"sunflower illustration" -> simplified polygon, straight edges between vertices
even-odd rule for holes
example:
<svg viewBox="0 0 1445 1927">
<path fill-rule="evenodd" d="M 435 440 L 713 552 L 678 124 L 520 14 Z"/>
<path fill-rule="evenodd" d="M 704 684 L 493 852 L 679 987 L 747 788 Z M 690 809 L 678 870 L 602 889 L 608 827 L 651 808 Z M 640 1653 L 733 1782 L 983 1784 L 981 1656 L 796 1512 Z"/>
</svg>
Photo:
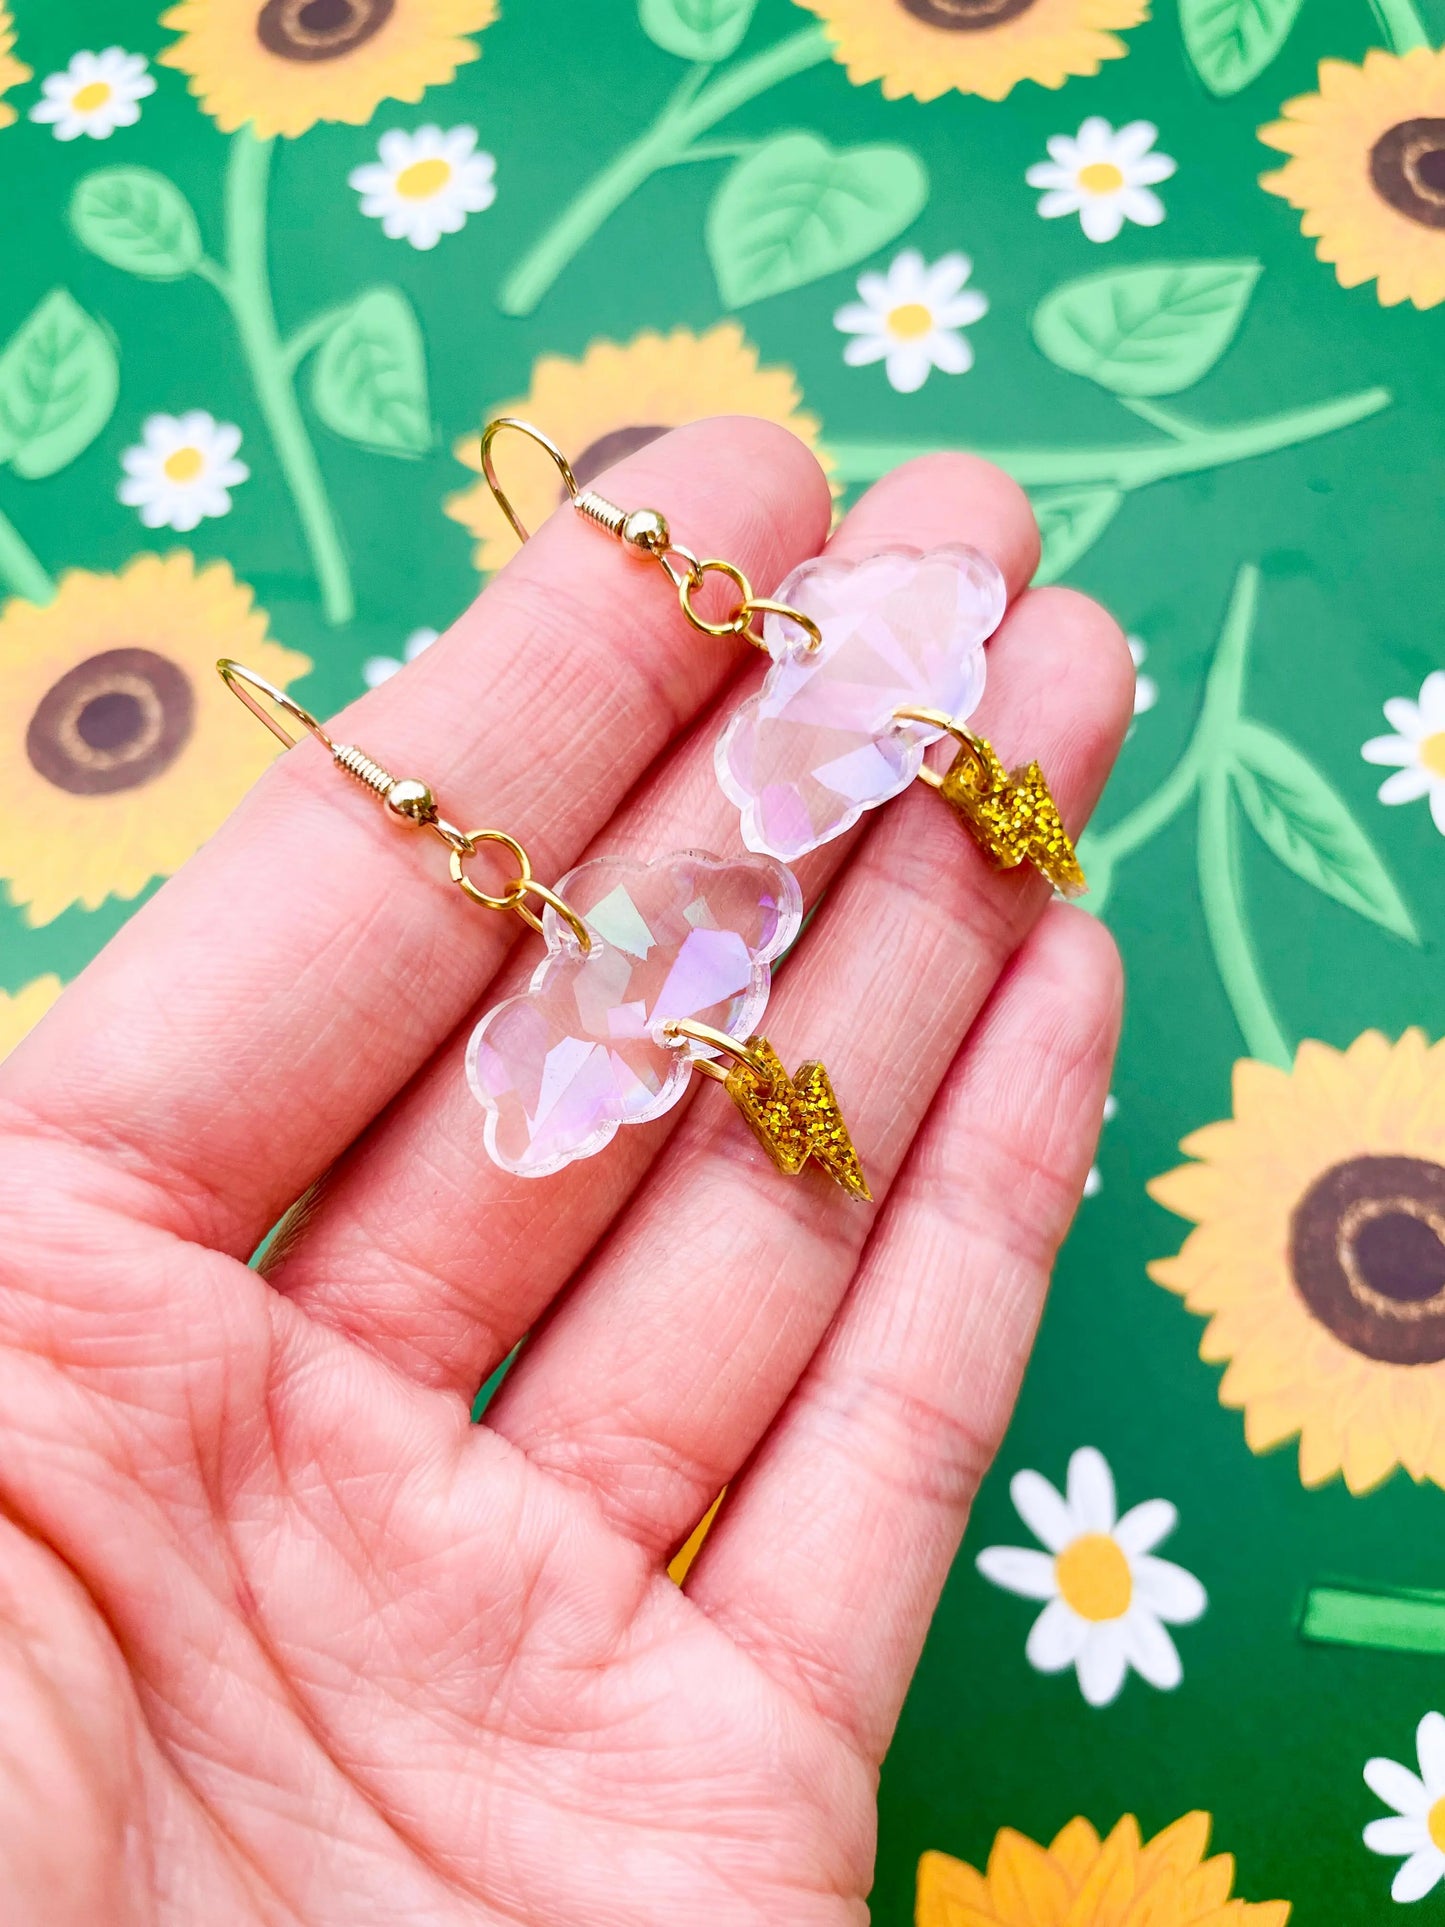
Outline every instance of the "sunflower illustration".
<svg viewBox="0 0 1445 1927">
<path fill-rule="evenodd" d="M 1129 49 L 1113 30 L 1134 27 L 1148 18 L 1148 0 L 796 0 L 822 17 L 837 58 L 855 86 L 881 80 L 884 97 L 931 101 L 951 90 L 1000 102 L 1023 80 L 1057 90 L 1071 77 L 1096 75 L 1103 61 L 1123 57 Z"/>
<path fill-rule="evenodd" d="M 0 1059 L 4 1058 L 34 1026 L 60 995 L 63 986 L 57 976 L 51 974 L 37 978 L 13 993 L 0 992 Z"/>
<path fill-rule="evenodd" d="M 170 874 L 208 837 L 276 752 L 266 732 L 256 730 L 213 672 L 217 655 L 238 656 L 281 687 L 310 669 L 307 659 L 267 639 L 267 618 L 223 562 L 199 568 L 184 551 L 165 558 L 142 555 L 118 575 L 71 571 L 46 607 L 12 599 L 0 616 L 0 767 L 6 771 L 7 807 L 0 815 L 0 873 L 32 925 L 46 924 L 74 903 L 93 910 L 108 896 L 131 898 L 154 876 Z"/>
<path fill-rule="evenodd" d="M 1145 1844 L 1135 1817 L 1125 1815 L 1103 1841 L 1086 1818 L 1072 1819 L 1046 1848 L 1010 1828 L 996 1834 L 985 1874 L 941 1852 L 925 1852 L 917 1869 L 916 1927 L 1012 1927 L 1025 1920 L 1033 1927 L 1124 1927 L 1125 1922 L 1158 1927 L 1257 1927 L 1285 1927 L 1291 1911 L 1288 1901 L 1249 1903 L 1231 1896 L 1235 1869 L 1232 1855 L 1206 1856 L 1212 1822 L 1207 1812 L 1188 1813 Z"/>
<path fill-rule="evenodd" d="M 1292 157 L 1281 170 L 1261 177 L 1261 185 L 1302 211 L 1301 232 L 1316 240 L 1317 258 L 1334 265 L 1339 284 L 1350 289 L 1374 279 L 1383 306 L 1410 301 L 1421 310 L 1445 301 L 1445 52 L 1420 48 L 1401 57 L 1378 50 L 1368 53 L 1361 67 L 1333 59 L 1319 64 L 1319 92 L 1286 103 L 1282 120 L 1260 129 L 1260 140 Z"/>
<path fill-rule="evenodd" d="M 1247 1061 L 1235 1066 L 1233 1117 L 1194 1133 L 1181 1148 L 1197 1161 L 1153 1181 L 1147 1188 L 1160 1203 L 1197 1224 L 1177 1256 L 1152 1264 L 1150 1275 L 1210 1319 L 1200 1346 L 1203 1359 L 1228 1363 L 1219 1392 L 1225 1406 L 1244 1410 L 1246 1443 L 1260 1454 L 1298 1435 L 1300 1479 L 1311 1487 L 1342 1473 L 1351 1493 L 1368 1491 L 1402 1465 L 1414 1478 L 1445 1486 L 1445 1043 L 1430 1044 L 1413 1029 L 1394 1044 L 1368 1031 L 1342 1053 L 1314 1041 L 1301 1045 L 1291 1072 Z"/>
<path fill-rule="evenodd" d="M 478 46 L 465 36 L 482 30 L 496 17 L 496 0 L 181 0 L 160 18 L 183 36 L 158 57 L 190 76 L 190 88 L 223 131 L 232 132 L 249 121 L 258 137 L 301 135 L 321 120 L 365 124 L 383 99 L 417 102 L 427 87 L 451 81 L 460 66 L 478 57 Z"/>
<path fill-rule="evenodd" d="M 785 426 L 828 462 L 818 449 L 819 421 L 801 408 L 801 396 L 790 368 L 760 368 L 758 355 L 736 322 L 725 322 L 699 335 L 680 328 L 665 336 L 648 330 L 627 343 L 594 342 L 579 361 L 549 354 L 535 363 L 529 392 L 491 412 L 521 415 L 542 427 L 567 453 L 580 485 L 586 487 L 602 469 L 675 427 L 715 414 L 741 411 Z M 476 564 L 483 573 L 499 569 L 515 551 L 516 541 L 484 480 L 449 499 L 445 511 L 477 537 Z M 562 499 L 556 469 L 540 451 L 521 447 L 508 455 L 507 489 L 525 526 L 534 530 Z M 456 445 L 457 458 L 473 470 L 481 469 L 477 438 L 469 435 Z"/>
<path fill-rule="evenodd" d="M 8 7 L 0 6 L 0 128 L 13 124 L 17 117 L 16 110 L 3 99 L 4 93 L 32 78 L 32 70 L 13 55 L 15 39 L 13 17 Z"/>
</svg>

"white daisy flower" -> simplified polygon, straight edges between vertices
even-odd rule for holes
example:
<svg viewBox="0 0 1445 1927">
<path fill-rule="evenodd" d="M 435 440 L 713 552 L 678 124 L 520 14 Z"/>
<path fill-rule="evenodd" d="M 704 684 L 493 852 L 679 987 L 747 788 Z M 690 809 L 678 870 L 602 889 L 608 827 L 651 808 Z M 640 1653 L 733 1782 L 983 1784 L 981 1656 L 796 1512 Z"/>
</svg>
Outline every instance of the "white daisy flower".
<svg viewBox="0 0 1445 1927">
<path fill-rule="evenodd" d="M 966 286 L 973 267 L 969 256 L 953 251 L 929 266 L 919 251 L 907 248 L 896 256 L 886 274 L 864 273 L 856 282 L 860 300 L 837 309 L 833 325 L 853 337 L 844 349 L 844 363 L 857 367 L 884 360 L 889 384 L 898 392 L 913 393 L 922 387 L 933 367 L 954 375 L 967 371 L 974 362 L 972 346 L 960 331 L 989 312 L 987 298 Z"/>
<path fill-rule="evenodd" d="M 1364 1767 L 1364 1778 L 1371 1791 L 1395 1812 L 1372 1821 L 1363 1830 L 1364 1845 L 1375 1854 L 1402 1858 L 1390 1891 L 1397 1904 L 1419 1901 L 1445 1878 L 1445 1716 L 1433 1710 L 1422 1718 L 1415 1734 L 1419 1775 L 1389 1758 L 1373 1758 Z"/>
<path fill-rule="evenodd" d="M 469 214 L 486 209 L 495 199 L 495 159 L 489 152 L 476 153 L 477 129 L 464 125 L 447 130 L 427 123 L 411 134 L 396 129 L 383 133 L 378 144 L 379 160 L 354 168 L 348 176 L 349 185 L 361 195 L 361 213 L 381 220 L 384 233 L 391 239 L 406 238 L 415 249 L 432 249 L 443 234 L 461 230 Z"/>
<path fill-rule="evenodd" d="M 1130 1667 L 1154 1687 L 1170 1691 L 1181 1682 L 1182 1664 L 1165 1624 L 1185 1624 L 1201 1617 L 1208 1600 L 1200 1581 L 1182 1567 L 1151 1555 L 1177 1525 L 1176 1507 L 1161 1498 L 1144 1502 L 1117 1519 L 1114 1481 L 1106 1460 L 1094 1447 L 1076 1449 L 1069 1461 L 1066 1498 L 1035 1470 L 1019 1471 L 1009 1487 L 1017 1511 L 1047 1550 L 992 1546 L 978 1555 L 978 1570 L 994 1584 L 1027 1598 L 1046 1601 L 1027 1638 L 1026 1658 L 1037 1671 L 1054 1674 L 1074 1666 L 1085 1701 L 1100 1708 L 1118 1697 Z"/>
<path fill-rule="evenodd" d="M 401 657 L 374 656 L 365 660 L 362 665 L 363 678 L 369 688 L 374 688 L 386 681 L 415 659 L 438 639 L 439 632 L 433 628 L 423 627 L 415 630 L 407 637 L 403 645 Z"/>
<path fill-rule="evenodd" d="M 1077 136 L 1055 135 L 1046 142 L 1051 159 L 1031 165 L 1025 177 L 1029 185 L 1044 190 L 1036 212 L 1046 220 L 1077 213 L 1084 233 L 1093 242 L 1105 242 L 1117 237 L 1126 219 L 1143 226 L 1156 226 L 1165 218 L 1164 204 L 1150 188 L 1174 175 L 1177 163 L 1169 156 L 1151 151 L 1159 130 L 1152 122 L 1134 121 L 1116 131 L 1102 116 L 1091 116 L 1083 121 Z"/>
<path fill-rule="evenodd" d="M 126 449 L 121 458 L 125 476 L 117 490 L 120 502 L 139 509 L 141 521 L 149 528 L 169 527 L 182 532 L 194 529 L 202 519 L 227 515 L 232 505 L 229 490 L 248 479 L 249 467 L 235 458 L 241 442 L 241 431 L 235 424 L 219 422 L 204 410 L 193 410 L 180 417 L 151 414 L 142 425 L 142 442 Z"/>
<path fill-rule="evenodd" d="M 135 125 L 140 115 L 139 101 L 155 91 L 156 83 L 145 58 L 114 45 L 100 53 L 77 51 L 64 71 L 50 74 L 42 82 L 42 99 L 32 106 L 28 116 L 36 122 L 53 124 L 55 137 L 66 142 L 85 134 L 95 139 L 108 138 L 117 127 Z"/>
<path fill-rule="evenodd" d="M 1147 647 L 1137 636 L 1129 635 L 1126 641 L 1136 672 L 1133 706 L 1133 713 L 1136 718 L 1152 709 L 1158 700 L 1158 686 L 1153 678 L 1141 671 L 1147 656 Z"/>
<path fill-rule="evenodd" d="M 1088 1172 L 1083 1189 L 1083 1196 L 1087 1198 L 1097 1195 L 1103 1187 L 1102 1175 L 1096 1161 Z M 1117 1113 L 1117 1101 L 1113 1093 L 1109 1092 L 1105 1098 L 1102 1113 L 1102 1126 L 1106 1126 Z"/>
<path fill-rule="evenodd" d="M 1435 827 L 1445 836 L 1445 670 L 1435 670 L 1424 679 L 1417 703 L 1401 696 L 1384 702 L 1383 712 L 1395 733 L 1370 739 L 1362 747 L 1362 756 L 1369 763 L 1394 767 L 1394 773 L 1385 779 L 1378 790 L 1379 801 L 1390 806 L 1410 802 L 1428 795 Z"/>
</svg>

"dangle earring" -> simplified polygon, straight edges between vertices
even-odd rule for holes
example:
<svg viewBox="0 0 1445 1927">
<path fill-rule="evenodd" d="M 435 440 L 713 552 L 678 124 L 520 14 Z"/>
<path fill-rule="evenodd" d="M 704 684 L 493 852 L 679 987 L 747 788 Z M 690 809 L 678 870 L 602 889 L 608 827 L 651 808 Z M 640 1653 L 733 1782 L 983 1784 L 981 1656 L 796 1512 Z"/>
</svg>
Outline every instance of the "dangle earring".
<svg viewBox="0 0 1445 1927">
<path fill-rule="evenodd" d="M 848 830 L 860 817 L 921 779 L 946 801 L 1000 869 L 1029 861 L 1062 893 L 1075 896 L 1085 888 L 1083 873 L 1038 763 L 1008 772 L 987 741 L 966 727 L 985 687 L 984 645 L 1002 618 L 1007 598 L 1003 576 L 990 558 L 963 544 L 930 550 L 890 547 L 854 564 L 819 556 L 799 565 L 771 598 L 755 597 L 743 571 L 723 560 L 705 560 L 673 539 L 666 517 L 654 509 L 626 510 L 579 485 L 564 455 L 540 430 L 516 418 L 498 417 L 482 430 L 482 468 L 496 500 L 521 540 L 527 535 L 497 478 L 491 445 L 509 427 L 544 447 L 559 469 L 574 508 L 621 542 L 658 562 L 671 580 L 688 621 L 708 635 L 739 634 L 773 659 L 761 690 L 741 704 L 717 745 L 716 762 L 720 786 L 740 811 L 742 840 L 754 852 L 792 861 Z M 720 623 L 701 618 L 694 599 L 709 571 L 725 574 L 739 592 L 737 608 Z M 925 751 L 946 734 L 960 745 L 950 768 L 940 775 L 926 763 Z"/>
<path fill-rule="evenodd" d="M 500 828 L 462 830 L 441 815 L 431 787 L 416 779 L 397 779 L 363 750 L 334 742 L 314 716 L 261 675 L 224 658 L 216 666 L 231 692 L 288 748 L 299 742 L 257 699 L 262 697 L 321 743 L 339 767 L 373 793 L 399 822 L 430 831 L 447 847 L 451 880 L 479 908 L 514 912 L 545 940 L 546 954 L 525 991 L 494 1006 L 477 1025 L 466 1052 L 467 1079 L 486 1114 L 484 1145 L 496 1165 L 517 1176 L 544 1177 L 602 1149 L 622 1126 L 658 1118 L 680 1101 L 694 1070 L 722 1083 L 779 1170 L 796 1176 L 811 1159 L 854 1198 L 872 1197 L 825 1068 L 813 1061 L 790 1079 L 772 1046 L 753 1030 L 767 1006 L 773 961 L 792 943 L 802 924 L 802 893 L 792 872 L 768 856 L 729 860 L 690 850 L 652 862 L 604 857 L 581 863 L 551 887 L 537 879 L 523 844 Z M 499 891 L 483 890 L 467 868 L 486 844 L 507 852 L 517 872 Z"/>
</svg>

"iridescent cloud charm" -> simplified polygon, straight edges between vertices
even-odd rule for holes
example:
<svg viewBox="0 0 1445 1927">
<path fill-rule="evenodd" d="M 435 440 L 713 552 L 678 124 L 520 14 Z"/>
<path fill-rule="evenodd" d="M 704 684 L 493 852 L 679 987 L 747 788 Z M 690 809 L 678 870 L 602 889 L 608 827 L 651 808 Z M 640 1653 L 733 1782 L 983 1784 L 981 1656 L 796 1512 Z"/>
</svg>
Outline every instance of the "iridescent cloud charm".
<svg viewBox="0 0 1445 1927">
<path fill-rule="evenodd" d="M 777 588 L 776 599 L 809 615 L 822 632 L 822 645 L 810 651 L 804 631 L 781 615 L 768 614 L 763 633 L 773 662 L 759 694 L 742 703 L 716 748 L 719 783 L 742 813 L 742 839 L 753 851 L 792 860 L 843 833 L 867 810 L 900 793 L 918 775 L 926 748 L 943 732 L 922 724 L 895 721 L 898 708 L 927 708 L 961 721 L 975 709 L 985 685 L 984 643 L 1004 614 L 1007 585 L 990 558 L 963 545 L 922 552 L 897 547 L 856 564 L 818 557 L 801 565 Z"/>
<path fill-rule="evenodd" d="M 802 894 L 790 870 L 763 858 L 726 860 L 688 851 L 652 863 L 608 858 L 587 862 L 560 879 L 555 892 L 582 918 L 592 941 L 587 953 L 550 906 L 542 921 L 548 952 L 526 992 L 501 1003 L 484 1017 L 470 1040 L 466 1066 L 471 1087 L 486 1111 L 485 1145 L 496 1164 L 519 1176 L 542 1177 L 605 1147 L 621 1125 L 641 1123 L 666 1113 L 682 1096 L 700 1049 L 666 1041 L 662 1028 L 669 1020 L 690 1019 L 742 1041 L 751 1034 L 768 1000 L 772 962 L 795 938 L 802 920 Z"/>
</svg>

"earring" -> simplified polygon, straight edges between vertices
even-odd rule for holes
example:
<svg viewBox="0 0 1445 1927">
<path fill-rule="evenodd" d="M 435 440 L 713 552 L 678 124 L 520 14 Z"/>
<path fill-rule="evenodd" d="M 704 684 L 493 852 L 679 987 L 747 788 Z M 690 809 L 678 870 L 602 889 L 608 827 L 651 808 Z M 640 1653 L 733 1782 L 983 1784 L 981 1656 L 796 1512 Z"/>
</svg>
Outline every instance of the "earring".
<svg viewBox="0 0 1445 1927">
<path fill-rule="evenodd" d="M 634 551 L 656 560 L 673 584 L 688 622 L 710 635 L 737 634 L 773 658 L 761 690 L 741 704 L 717 745 L 716 768 L 723 791 L 741 812 L 741 839 L 754 852 L 792 861 L 846 831 L 863 815 L 921 779 L 946 802 L 999 869 L 1030 862 L 1061 893 L 1072 896 L 1086 888 L 1083 872 L 1038 762 L 1008 772 L 987 741 L 966 727 L 986 681 L 984 645 L 1005 613 L 1007 585 L 992 559 L 962 544 L 925 552 L 897 546 L 852 564 L 821 556 L 800 564 L 770 598 L 756 597 L 743 571 L 723 559 L 702 560 L 673 538 L 666 516 L 652 508 L 626 510 L 579 484 L 564 454 L 541 430 L 518 418 L 498 417 L 486 424 L 481 437 L 482 470 L 496 500 L 521 541 L 528 536 L 498 479 L 492 452 L 496 437 L 507 428 L 528 436 L 553 458 L 575 510 Z M 731 580 L 740 598 L 731 614 L 717 623 L 703 618 L 694 601 L 709 571 Z M 926 763 L 925 751 L 947 734 L 960 745 L 950 768 L 940 775 Z"/>
<path fill-rule="evenodd" d="M 551 887 L 537 879 L 523 844 L 500 828 L 462 830 L 441 815 L 431 787 L 417 779 L 398 779 L 358 747 L 335 743 L 314 716 L 256 672 L 224 658 L 216 666 L 227 686 L 287 748 L 299 741 L 257 700 L 260 696 L 323 744 L 337 766 L 372 792 L 400 823 L 431 831 L 447 848 L 451 879 L 477 907 L 514 912 L 545 940 L 546 954 L 525 991 L 494 1006 L 477 1025 L 465 1054 L 468 1082 L 486 1114 L 483 1142 L 494 1163 L 516 1176 L 544 1177 L 602 1149 L 622 1126 L 658 1118 L 680 1101 L 694 1070 L 722 1083 L 779 1170 L 795 1176 L 812 1160 L 857 1199 L 872 1197 L 825 1068 L 815 1061 L 790 1078 L 772 1046 L 753 1031 L 768 1002 L 772 964 L 794 941 L 802 924 L 802 894 L 792 871 L 767 856 L 728 860 L 689 850 L 652 862 L 603 857 L 582 863 Z M 517 871 L 499 892 L 483 890 L 467 868 L 486 844 L 507 851 Z"/>
</svg>

